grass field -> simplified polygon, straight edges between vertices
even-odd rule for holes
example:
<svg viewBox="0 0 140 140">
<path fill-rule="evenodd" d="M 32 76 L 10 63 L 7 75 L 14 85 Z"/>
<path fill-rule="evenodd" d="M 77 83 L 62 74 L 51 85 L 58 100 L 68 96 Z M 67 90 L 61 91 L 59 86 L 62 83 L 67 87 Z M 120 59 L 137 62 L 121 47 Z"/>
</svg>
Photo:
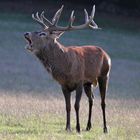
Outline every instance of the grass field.
<svg viewBox="0 0 140 140">
<path fill-rule="evenodd" d="M 99 31 L 92 31 L 88 30 L 66 33 L 59 41 L 66 45 L 70 45 L 75 44 L 79 45 L 90 44 L 94 44 L 100 46 L 109 53 L 112 59 L 112 68 L 109 88 L 107 96 L 107 122 L 109 130 L 109 134 L 103 134 L 102 129 L 102 117 L 100 105 L 100 99 L 98 89 L 95 92 L 95 98 L 93 110 L 93 129 L 89 132 L 84 131 L 86 126 L 88 111 L 88 102 L 86 97 L 83 93 L 80 110 L 80 118 L 82 131 L 81 134 L 77 134 L 75 130 L 75 113 L 73 107 L 71 112 L 72 122 L 72 132 L 70 133 L 65 132 L 65 108 L 64 99 L 59 86 L 47 73 L 43 67 L 38 61 L 37 59 L 27 52 L 24 48 L 26 44 L 23 38 L 23 33 L 27 31 L 32 31 L 41 29 L 30 18 L 25 15 L 15 14 L 0 14 L 0 139 L 5 140 L 60 140 L 65 139 L 76 140 L 94 140 L 140 140 L 140 104 L 139 106 L 140 98 L 140 25 L 137 19 L 127 19 L 119 17 L 111 17 L 103 15 L 99 16 L 98 23 L 103 29 Z M 74 94 L 73 92 L 72 104 L 74 104 Z"/>
</svg>

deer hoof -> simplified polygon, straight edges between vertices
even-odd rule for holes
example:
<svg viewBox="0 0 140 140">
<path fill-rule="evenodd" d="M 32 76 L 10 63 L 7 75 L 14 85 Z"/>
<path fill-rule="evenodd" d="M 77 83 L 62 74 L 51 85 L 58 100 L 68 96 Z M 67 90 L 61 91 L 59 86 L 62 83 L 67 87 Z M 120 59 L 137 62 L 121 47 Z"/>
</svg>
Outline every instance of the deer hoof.
<svg viewBox="0 0 140 140">
<path fill-rule="evenodd" d="M 72 132 L 71 128 L 66 128 L 66 131 L 70 133 L 71 132 Z"/>
<path fill-rule="evenodd" d="M 86 129 L 86 131 L 90 131 L 91 127 L 91 123 L 88 123 Z"/>
<path fill-rule="evenodd" d="M 108 133 L 107 128 L 106 126 L 104 129 L 104 133 Z"/>
</svg>

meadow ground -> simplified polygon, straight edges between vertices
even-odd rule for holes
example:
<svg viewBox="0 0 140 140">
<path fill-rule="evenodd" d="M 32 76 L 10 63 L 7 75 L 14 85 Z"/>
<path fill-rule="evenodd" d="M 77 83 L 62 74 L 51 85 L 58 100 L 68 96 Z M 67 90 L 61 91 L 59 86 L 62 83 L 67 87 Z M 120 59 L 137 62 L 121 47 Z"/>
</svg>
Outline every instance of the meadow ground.
<svg viewBox="0 0 140 140">
<path fill-rule="evenodd" d="M 112 59 L 112 68 L 108 93 L 106 101 L 107 103 L 107 122 L 109 130 L 109 134 L 103 134 L 102 129 L 102 117 L 100 105 L 100 99 L 98 89 L 95 92 L 95 99 L 93 107 L 93 129 L 89 132 L 84 131 L 86 126 L 88 111 L 88 102 L 86 97 L 83 93 L 80 110 L 80 118 L 82 131 L 80 135 L 75 132 L 75 113 L 73 107 L 71 112 L 72 128 L 72 132 L 70 133 L 65 132 L 65 106 L 64 99 L 59 86 L 47 73 L 43 67 L 38 61 L 37 59 L 27 52 L 24 48 L 26 44 L 23 37 L 23 33 L 27 31 L 32 31 L 41 29 L 30 18 L 25 15 L 11 14 L 0 14 L 0 139 L 5 140 L 44 140 L 57 140 L 68 139 L 72 140 L 79 139 L 83 140 L 87 139 L 104 140 L 140 140 L 140 104 L 139 106 L 140 98 L 140 30 L 139 26 L 140 21 L 135 22 L 137 19 L 126 19 L 119 17 L 110 17 L 102 15 L 97 20 L 99 25 L 101 25 L 103 29 L 99 31 L 93 31 L 87 30 L 67 33 L 59 40 L 66 45 L 78 44 L 76 45 L 93 44 L 101 47 L 108 52 Z M 73 92 L 72 105 L 74 104 L 74 94 Z"/>
</svg>

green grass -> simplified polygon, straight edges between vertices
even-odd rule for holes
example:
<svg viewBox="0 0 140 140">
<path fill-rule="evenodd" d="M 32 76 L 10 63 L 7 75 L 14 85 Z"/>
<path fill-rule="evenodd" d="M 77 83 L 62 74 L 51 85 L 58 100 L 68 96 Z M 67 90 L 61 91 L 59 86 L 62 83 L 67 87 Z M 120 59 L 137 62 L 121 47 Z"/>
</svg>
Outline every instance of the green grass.
<svg viewBox="0 0 140 140">
<path fill-rule="evenodd" d="M 140 131 L 140 109 L 139 105 L 140 95 L 139 93 L 140 89 L 140 81 L 139 77 L 140 73 L 140 36 L 138 20 L 129 18 L 123 19 L 120 17 L 112 17 L 103 15 L 99 15 L 97 19 L 98 24 L 104 29 L 97 31 L 86 30 L 66 33 L 60 40 L 60 42 L 66 45 L 78 45 L 93 44 L 101 47 L 108 52 L 112 59 L 112 66 L 109 89 L 107 96 L 107 122 L 109 129 L 109 133 L 105 135 L 102 130 L 102 116 L 100 106 L 100 102 L 98 90 L 95 91 L 95 101 L 93 109 L 93 122 L 94 126 L 90 132 L 85 132 L 88 110 L 88 103 L 85 96 L 83 96 L 81 104 L 80 114 L 81 128 L 84 130 L 78 135 L 75 130 L 75 113 L 73 108 L 72 111 L 72 127 L 73 131 L 70 133 L 65 132 L 65 110 L 64 99 L 59 86 L 47 73 L 41 64 L 30 54 L 23 48 L 26 44 L 23 37 L 24 32 L 31 31 L 40 30 L 40 26 L 33 22 L 29 16 L 18 14 L 0 14 L 0 139 L 5 140 L 13 139 L 14 140 L 59 140 L 66 139 L 73 140 L 77 139 L 86 140 L 99 140 L 136 140 L 140 139 L 139 129 Z M 72 104 L 74 104 L 74 98 L 72 98 Z M 63 26 L 66 23 L 60 22 Z"/>
<path fill-rule="evenodd" d="M 19 140 L 24 139 L 25 140 L 31 139 L 36 140 L 49 139 L 53 140 L 54 139 L 58 140 L 65 139 L 73 140 L 78 139 L 84 140 L 95 139 L 102 139 L 111 140 L 115 138 L 116 139 L 128 140 L 129 139 L 134 139 L 137 137 L 133 134 L 133 130 L 131 133 L 131 129 L 127 131 L 125 127 L 121 127 L 119 128 L 115 126 L 110 128 L 108 134 L 103 134 L 102 128 L 96 124 L 95 124 L 93 129 L 90 132 L 82 131 L 81 134 L 76 133 L 74 126 L 74 123 L 72 123 L 73 132 L 67 132 L 64 130 L 65 122 L 64 118 L 61 116 L 62 117 L 57 116 L 53 116 L 53 114 L 50 115 L 52 116 L 46 117 L 48 115 L 45 115 L 45 117 L 41 116 L 42 117 L 34 116 L 24 119 L 16 120 L 16 116 L 12 116 L 4 117 L 3 116 L 2 121 L 6 120 L 0 124 L 0 136 L 2 136 L 1 138 Z M 130 130 L 130 134 L 129 132 Z"/>
</svg>

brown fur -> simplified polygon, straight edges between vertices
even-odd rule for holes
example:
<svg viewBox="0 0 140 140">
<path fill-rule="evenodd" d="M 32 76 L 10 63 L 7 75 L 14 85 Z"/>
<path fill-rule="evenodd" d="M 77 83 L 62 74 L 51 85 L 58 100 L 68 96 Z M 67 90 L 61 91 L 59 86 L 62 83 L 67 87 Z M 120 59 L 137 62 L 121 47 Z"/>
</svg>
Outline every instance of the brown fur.
<svg viewBox="0 0 140 140">
<path fill-rule="evenodd" d="M 50 47 L 49 51 L 50 49 L 49 56 L 52 53 L 53 61 L 53 62 L 54 63 L 49 65 L 54 65 L 57 71 L 52 72 L 53 77 L 62 85 L 66 85 L 69 86 L 76 84 L 80 83 L 78 82 L 87 83 L 91 83 L 95 86 L 97 85 L 98 81 L 97 82 L 98 77 L 102 76 L 106 76 L 110 69 L 110 65 L 109 63 L 110 59 L 106 52 L 101 49 L 101 48 L 93 46 L 84 46 L 80 47 L 74 46 L 65 47 L 60 44 L 61 43 L 55 42 L 55 46 L 54 44 L 47 44 L 54 47 L 52 49 Z M 53 54 L 52 52 L 51 51 L 53 51 Z"/>
</svg>

